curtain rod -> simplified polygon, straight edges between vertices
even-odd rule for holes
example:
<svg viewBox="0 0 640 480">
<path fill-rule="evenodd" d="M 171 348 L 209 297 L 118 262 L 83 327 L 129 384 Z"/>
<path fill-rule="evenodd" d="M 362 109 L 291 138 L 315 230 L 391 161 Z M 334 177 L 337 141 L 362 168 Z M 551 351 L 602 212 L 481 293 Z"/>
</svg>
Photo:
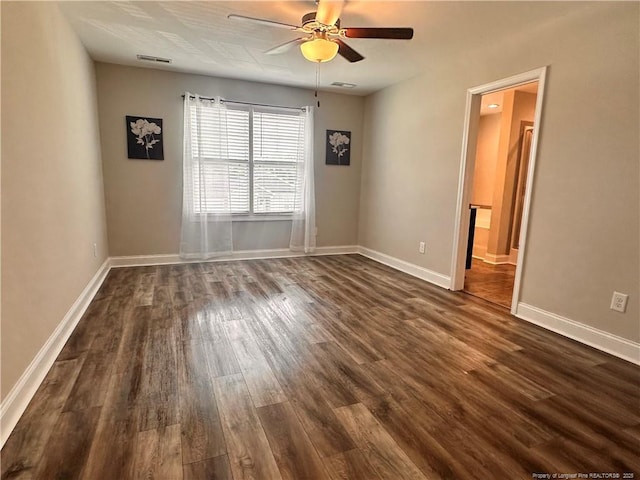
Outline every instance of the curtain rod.
<svg viewBox="0 0 640 480">
<path fill-rule="evenodd" d="M 255 103 L 246 102 L 230 100 L 225 99 L 221 99 L 221 103 L 226 103 L 243 105 L 258 106 L 276 108 L 285 109 L 298 110 L 303 111 L 305 107 L 295 107 L 275 105 Z M 200 99 L 213 101 L 216 98 L 200 96 Z M 190 98 L 196 98 L 193 94 Z M 185 96 L 184 94 L 180 97 L 184 98 Z"/>
</svg>

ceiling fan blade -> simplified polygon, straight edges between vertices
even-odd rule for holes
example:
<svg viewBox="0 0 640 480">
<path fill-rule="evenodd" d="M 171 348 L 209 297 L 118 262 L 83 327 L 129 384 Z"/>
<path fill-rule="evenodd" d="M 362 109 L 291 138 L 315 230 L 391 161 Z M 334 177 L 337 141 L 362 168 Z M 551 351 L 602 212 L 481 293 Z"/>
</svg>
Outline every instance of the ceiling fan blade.
<svg viewBox="0 0 640 480">
<path fill-rule="evenodd" d="M 344 0 L 319 0 L 318 5 L 316 16 L 316 21 L 325 25 L 334 25 L 339 18 L 343 8 Z"/>
<path fill-rule="evenodd" d="M 336 38 L 332 40 L 337 43 L 339 47 L 338 53 L 350 62 L 353 63 L 360 61 L 364 59 L 364 57 L 356 51 L 341 40 Z"/>
<path fill-rule="evenodd" d="M 227 18 L 233 20 L 238 20 L 261 25 L 274 27 L 286 29 L 291 30 L 297 30 L 300 28 L 298 26 L 269 20 L 251 17 L 241 15 L 233 14 L 229 14 Z"/>
<path fill-rule="evenodd" d="M 408 40 L 413 38 L 413 28 L 378 28 L 375 27 L 371 28 L 347 28 L 341 29 L 341 34 L 342 32 L 346 38 L 366 38 L 389 39 L 401 39 Z"/>
<path fill-rule="evenodd" d="M 264 53 L 269 55 L 285 53 L 295 46 L 302 44 L 307 39 L 303 38 L 297 38 L 274 47 L 264 52 Z"/>
</svg>

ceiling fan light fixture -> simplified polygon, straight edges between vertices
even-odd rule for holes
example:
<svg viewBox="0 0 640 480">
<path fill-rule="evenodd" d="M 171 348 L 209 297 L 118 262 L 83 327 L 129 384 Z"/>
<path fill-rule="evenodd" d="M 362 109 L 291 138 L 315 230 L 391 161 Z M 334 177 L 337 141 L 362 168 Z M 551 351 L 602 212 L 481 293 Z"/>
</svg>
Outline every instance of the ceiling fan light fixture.
<svg viewBox="0 0 640 480">
<path fill-rule="evenodd" d="M 305 42 L 300 45 L 301 52 L 306 59 L 312 62 L 326 62 L 332 60 L 337 55 L 339 48 L 338 44 L 326 38 L 326 36 L 318 36 L 314 35 L 314 38 Z"/>
</svg>

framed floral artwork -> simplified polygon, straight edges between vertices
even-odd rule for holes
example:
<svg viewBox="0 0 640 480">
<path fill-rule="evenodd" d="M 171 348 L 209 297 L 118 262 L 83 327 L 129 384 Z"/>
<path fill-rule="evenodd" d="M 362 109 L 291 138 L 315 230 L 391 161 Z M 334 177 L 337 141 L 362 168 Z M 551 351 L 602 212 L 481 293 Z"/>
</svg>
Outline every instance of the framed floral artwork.
<svg viewBox="0 0 640 480">
<path fill-rule="evenodd" d="M 163 140 L 162 119 L 152 118 L 137 116 L 126 116 L 127 139 L 128 159 L 164 160 L 163 145 Z"/>
<path fill-rule="evenodd" d="M 327 130 L 326 151 L 326 165 L 343 165 L 350 166 L 351 132 L 349 131 Z"/>
</svg>

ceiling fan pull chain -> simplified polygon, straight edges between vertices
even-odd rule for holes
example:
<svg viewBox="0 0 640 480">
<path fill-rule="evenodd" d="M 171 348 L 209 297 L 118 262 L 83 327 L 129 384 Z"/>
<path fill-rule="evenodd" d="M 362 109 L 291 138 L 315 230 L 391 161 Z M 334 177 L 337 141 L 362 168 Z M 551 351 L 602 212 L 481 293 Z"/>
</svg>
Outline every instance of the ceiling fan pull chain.
<svg viewBox="0 0 640 480">
<path fill-rule="evenodd" d="M 320 106 L 320 102 L 318 98 L 319 80 L 319 73 L 320 63 L 319 60 L 316 64 L 316 85 L 315 96 L 317 100 L 317 105 L 319 109 Z"/>
</svg>

